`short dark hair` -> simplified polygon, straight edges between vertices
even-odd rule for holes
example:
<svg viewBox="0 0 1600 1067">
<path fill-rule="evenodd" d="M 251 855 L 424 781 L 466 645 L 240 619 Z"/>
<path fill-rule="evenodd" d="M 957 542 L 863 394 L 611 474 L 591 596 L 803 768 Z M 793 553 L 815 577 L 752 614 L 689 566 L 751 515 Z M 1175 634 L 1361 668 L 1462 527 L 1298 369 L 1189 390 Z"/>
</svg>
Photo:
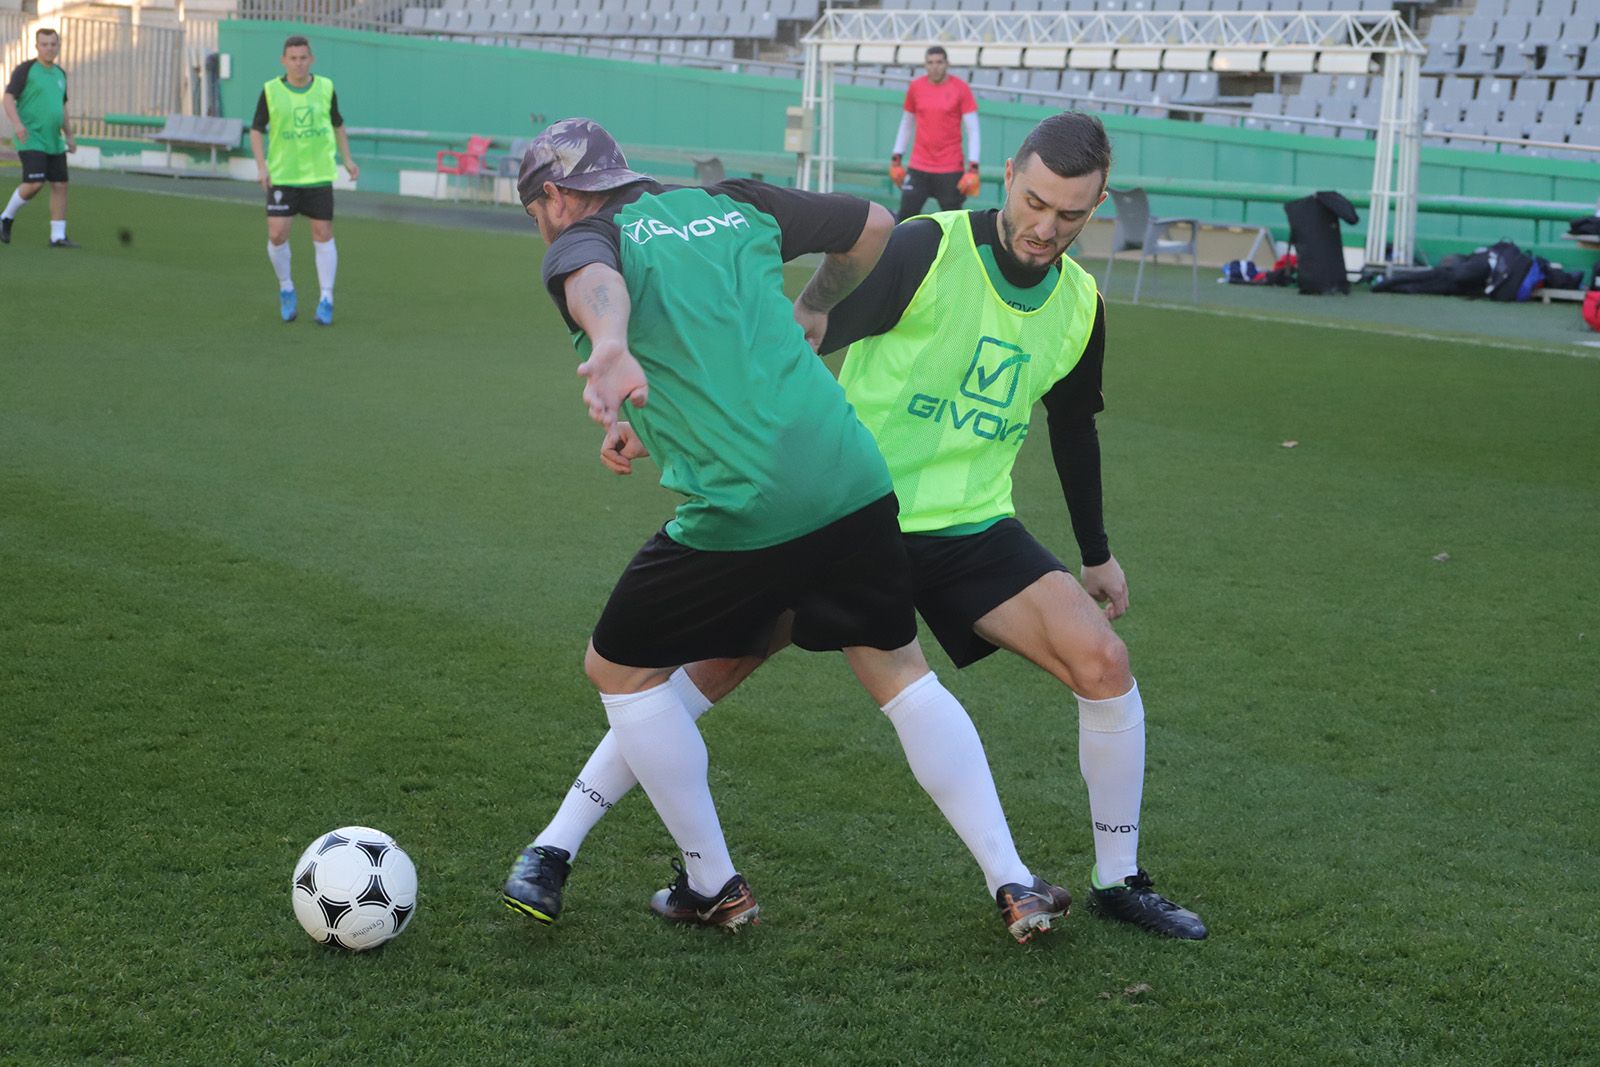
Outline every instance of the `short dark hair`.
<svg viewBox="0 0 1600 1067">
<path fill-rule="evenodd" d="M 1112 160 L 1112 149 L 1103 124 L 1096 116 L 1082 112 L 1065 111 L 1039 122 L 1029 133 L 1015 155 L 1015 166 L 1020 168 L 1032 155 L 1037 155 L 1050 171 L 1062 177 L 1073 178 L 1099 171 L 1102 177 L 1102 186 L 1108 181 Z"/>
<path fill-rule="evenodd" d="M 927 48 L 924 59 L 937 55 L 944 57 L 948 60 L 948 55 L 944 47 L 938 45 L 934 45 Z"/>
<path fill-rule="evenodd" d="M 36 30 L 35 34 L 36 42 L 39 37 L 46 35 L 55 37 L 59 40 L 60 34 L 56 29 L 48 27 L 41 27 Z"/>
<path fill-rule="evenodd" d="M 310 49 L 310 42 L 304 35 L 291 35 L 284 41 L 283 52 L 285 53 L 291 48 L 304 46 Z"/>
</svg>

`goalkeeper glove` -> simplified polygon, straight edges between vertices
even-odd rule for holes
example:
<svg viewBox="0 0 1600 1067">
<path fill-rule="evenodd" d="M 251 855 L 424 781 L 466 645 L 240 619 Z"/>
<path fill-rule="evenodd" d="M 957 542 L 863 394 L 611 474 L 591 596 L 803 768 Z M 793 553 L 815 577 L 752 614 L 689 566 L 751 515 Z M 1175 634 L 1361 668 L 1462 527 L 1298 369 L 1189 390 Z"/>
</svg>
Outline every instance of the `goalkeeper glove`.
<svg viewBox="0 0 1600 1067">
<path fill-rule="evenodd" d="M 902 157 L 899 153 L 892 155 L 888 173 L 892 181 L 897 187 L 903 185 L 907 175 L 906 169 L 902 164 Z"/>
<path fill-rule="evenodd" d="M 974 163 L 964 175 L 959 179 L 957 188 L 961 195 L 968 198 L 976 197 L 979 193 L 981 188 L 978 165 Z"/>
</svg>

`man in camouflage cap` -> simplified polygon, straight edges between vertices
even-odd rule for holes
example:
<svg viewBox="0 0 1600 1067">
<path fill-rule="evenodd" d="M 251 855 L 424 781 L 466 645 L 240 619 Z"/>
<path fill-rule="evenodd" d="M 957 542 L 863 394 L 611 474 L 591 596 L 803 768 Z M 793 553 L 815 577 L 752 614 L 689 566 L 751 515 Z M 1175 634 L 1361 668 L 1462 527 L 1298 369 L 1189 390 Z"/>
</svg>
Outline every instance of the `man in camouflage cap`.
<svg viewBox="0 0 1600 1067">
<path fill-rule="evenodd" d="M 917 640 L 910 571 L 887 465 L 826 366 L 814 355 L 831 311 L 875 265 L 893 225 L 888 210 L 858 199 L 734 179 L 702 187 L 666 187 L 630 169 L 612 137 L 591 120 L 570 119 L 546 129 L 525 155 L 518 182 L 520 197 L 549 245 L 541 268 L 545 285 L 575 335 L 590 416 L 607 428 L 602 454 L 623 462 L 622 410 L 632 403 L 630 443 L 643 445 L 659 464 L 662 485 L 685 496 L 674 517 L 640 549 L 619 580 L 591 637 L 585 663 L 612 726 L 601 748 L 620 755 L 646 792 L 684 856 L 673 884 L 654 895 L 651 908 L 669 921 L 736 930 L 760 911 L 748 885 L 732 864 L 707 783 L 707 757 L 683 665 L 706 659 L 752 656 L 767 652 L 781 616 L 793 612 L 792 643 L 807 650 L 839 650 L 896 729 L 914 773 L 977 859 L 1010 933 L 1022 941 L 1064 913 L 1071 897 L 1030 872 L 1016 852 L 979 738 L 965 710 L 930 671 Z M 503 890 L 506 905 L 545 923 L 555 919 L 549 889 L 565 881 L 571 856 L 535 840 L 520 855 Z M 784 296 L 782 263 L 813 252 L 824 259 L 794 305 Z"/>
</svg>

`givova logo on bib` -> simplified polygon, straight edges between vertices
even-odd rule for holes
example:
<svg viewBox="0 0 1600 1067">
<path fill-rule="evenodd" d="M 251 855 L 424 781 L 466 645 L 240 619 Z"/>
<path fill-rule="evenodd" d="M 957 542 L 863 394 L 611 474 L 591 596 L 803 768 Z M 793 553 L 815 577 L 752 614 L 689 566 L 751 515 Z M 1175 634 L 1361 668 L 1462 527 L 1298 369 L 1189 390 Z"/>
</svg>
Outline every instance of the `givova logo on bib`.
<svg viewBox="0 0 1600 1067">
<path fill-rule="evenodd" d="M 1014 397 L 1021 373 L 1022 366 L 1030 362 L 1030 356 L 1017 346 L 986 336 L 981 338 L 960 388 L 961 395 L 1000 408 L 1009 407 Z"/>
<path fill-rule="evenodd" d="M 720 229 L 732 230 L 742 227 L 748 228 L 749 224 L 741 212 L 734 210 L 721 215 L 712 215 L 692 220 L 681 226 L 674 226 L 660 219 L 648 218 L 622 223 L 621 228 L 624 235 L 630 242 L 642 246 L 656 237 L 674 237 L 686 241 L 714 236 Z"/>
<path fill-rule="evenodd" d="M 1016 345 L 986 336 L 981 338 L 959 388 L 959 393 L 970 402 L 966 403 L 956 397 L 943 398 L 925 393 L 914 393 L 905 411 L 914 417 L 948 425 L 956 431 L 967 431 L 985 440 L 1020 444 L 1027 434 L 1028 424 L 1025 420 L 1012 421 L 990 409 L 1007 409 L 1015 399 L 1023 368 L 1032 358 Z"/>
</svg>

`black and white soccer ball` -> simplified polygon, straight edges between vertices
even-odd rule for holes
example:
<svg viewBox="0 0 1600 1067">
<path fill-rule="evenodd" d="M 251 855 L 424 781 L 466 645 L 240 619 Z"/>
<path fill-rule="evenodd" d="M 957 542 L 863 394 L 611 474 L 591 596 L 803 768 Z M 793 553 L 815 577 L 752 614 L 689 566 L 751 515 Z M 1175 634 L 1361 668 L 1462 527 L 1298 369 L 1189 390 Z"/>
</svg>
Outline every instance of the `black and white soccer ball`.
<svg viewBox="0 0 1600 1067">
<path fill-rule="evenodd" d="M 291 890 L 294 913 L 300 924 L 313 939 L 328 945 L 360 951 L 378 946 L 403 932 L 416 911 L 418 880 L 412 860 L 387 833 L 367 827 L 349 825 L 320 836 L 304 851 L 295 866 Z"/>
</svg>

